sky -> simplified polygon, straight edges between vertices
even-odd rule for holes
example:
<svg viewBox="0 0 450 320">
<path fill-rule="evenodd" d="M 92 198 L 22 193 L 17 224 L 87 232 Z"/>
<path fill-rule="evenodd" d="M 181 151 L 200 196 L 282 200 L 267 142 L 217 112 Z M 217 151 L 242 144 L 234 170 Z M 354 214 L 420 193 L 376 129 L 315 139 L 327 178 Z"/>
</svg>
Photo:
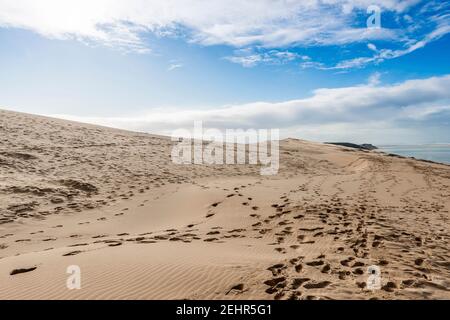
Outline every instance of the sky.
<svg viewBox="0 0 450 320">
<path fill-rule="evenodd" d="M 0 108 L 63 118 L 145 132 L 168 134 L 179 128 L 192 128 L 194 121 L 202 120 L 205 127 L 224 129 L 259 129 L 280 128 L 281 137 L 293 137 L 317 141 L 348 141 L 357 143 L 396 144 L 450 143 L 450 5 L 449 1 L 393 0 L 132 0 L 127 1 L 111 0 L 0 0 Z"/>
</svg>

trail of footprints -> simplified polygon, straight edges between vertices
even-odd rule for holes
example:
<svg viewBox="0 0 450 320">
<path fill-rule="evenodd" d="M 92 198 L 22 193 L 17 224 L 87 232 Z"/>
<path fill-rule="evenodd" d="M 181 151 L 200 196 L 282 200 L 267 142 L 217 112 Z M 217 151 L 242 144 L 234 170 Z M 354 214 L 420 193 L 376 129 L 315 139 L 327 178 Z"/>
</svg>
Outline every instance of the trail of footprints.
<svg viewBox="0 0 450 320">
<path fill-rule="evenodd" d="M 70 245 L 71 249 L 62 255 L 68 257 L 84 253 L 81 247 L 93 245 L 105 245 L 109 247 L 116 247 L 125 244 L 152 244 L 162 241 L 185 242 L 201 241 L 219 244 L 234 238 L 251 238 L 267 240 L 267 245 L 280 254 L 281 262 L 270 266 L 266 270 L 272 275 L 263 281 L 265 293 L 274 299 L 325 299 L 331 297 L 333 288 L 348 287 L 349 292 L 365 290 L 366 271 L 368 266 L 374 264 L 383 268 L 386 280 L 381 290 L 386 294 L 399 294 L 401 289 L 425 288 L 431 286 L 444 290 L 450 290 L 445 286 L 432 282 L 432 265 L 449 266 L 446 244 L 441 248 L 427 247 L 427 243 L 439 236 L 448 245 L 450 238 L 443 228 L 420 235 L 410 233 L 392 220 L 391 214 L 411 210 L 419 210 L 436 213 L 444 208 L 437 203 L 422 202 L 414 207 L 405 205 L 401 208 L 394 206 L 381 206 L 370 193 L 371 182 L 365 179 L 361 185 L 361 191 L 357 195 L 342 197 L 337 193 L 332 197 L 320 194 L 320 186 L 308 186 L 302 185 L 298 188 L 282 195 L 277 203 L 270 204 L 271 215 L 263 215 L 259 213 L 259 207 L 252 204 L 253 199 L 244 195 L 245 186 L 235 187 L 222 201 L 211 204 L 210 209 L 205 219 L 209 219 L 216 214 L 215 209 L 228 199 L 239 196 L 242 205 L 251 209 L 250 217 L 255 220 L 250 225 L 228 230 L 216 225 L 206 230 L 201 228 L 202 221 L 190 224 L 181 229 L 169 229 L 132 235 L 124 232 L 114 235 L 100 234 L 92 237 L 92 241 L 85 241 Z M 308 252 L 308 244 L 323 243 L 322 247 L 327 248 L 327 254 L 319 254 L 314 257 L 297 254 L 304 251 Z M 296 197 L 300 193 L 308 187 L 317 190 L 315 199 Z M 246 284 L 238 284 L 229 289 L 227 294 L 245 292 Z M 400 247 L 401 256 L 391 256 L 388 249 Z M 403 277 L 398 279 L 389 275 L 402 270 Z M 429 249 L 439 253 L 434 255 L 434 261 L 430 259 Z M 54 237 L 47 237 L 41 241 L 54 241 Z M 15 241 L 26 241 L 30 239 L 21 239 Z M 295 202 L 290 198 L 298 198 Z M 7 234 L 0 238 L 11 236 Z"/>
</svg>

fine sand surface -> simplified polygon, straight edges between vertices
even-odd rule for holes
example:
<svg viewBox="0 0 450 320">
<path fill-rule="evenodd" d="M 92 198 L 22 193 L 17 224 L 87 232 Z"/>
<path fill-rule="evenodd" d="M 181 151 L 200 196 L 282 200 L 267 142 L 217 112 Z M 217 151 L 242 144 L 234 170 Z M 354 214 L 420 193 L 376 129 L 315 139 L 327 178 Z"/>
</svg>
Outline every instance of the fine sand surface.
<svg viewBox="0 0 450 320">
<path fill-rule="evenodd" d="M 259 167 L 246 165 L 175 165 L 170 160 L 171 140 L 166 137 L 137 133 L 0 110 L 0 299 L 348 299 L 450 299 L 450 166 L 292 139 L 280 141 L 280 172 L 274 176 L 259 176 Z M 366 289 L 367 268 L 372 265 L 380 266 L 382 287 L 379 291 Z M 81 268 L 81 289 L 70 290 L 66 288 L 67 268 L 72 264 Z"/>
</svg>

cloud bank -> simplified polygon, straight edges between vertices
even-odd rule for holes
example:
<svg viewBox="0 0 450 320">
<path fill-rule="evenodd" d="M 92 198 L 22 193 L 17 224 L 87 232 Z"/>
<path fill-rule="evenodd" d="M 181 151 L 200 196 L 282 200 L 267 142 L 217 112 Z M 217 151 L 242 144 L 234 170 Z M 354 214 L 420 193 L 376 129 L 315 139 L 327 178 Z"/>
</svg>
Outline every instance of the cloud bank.
<svg viewBox="0 0 450 320">
<path fill-rule="evenodd" d="M 290 136 L 320 141 L 342 139 L 362 142 L 369 140 L 377 143 L 389 141 L 397 142 L 414 139 L 419 136 L 417 131 L 423 126 L 436 125 L 435 120 L 440 117 L 449 119 L 450 113 L 450 75 L 412 80 L 392 85 L 379 85 L 379 75 L 375 74 L 367 84 L 349 87 L 335 88 L 324 88 L 315 90 L 311 97 L 275 103 L 263 102 L 256 102 L 204 110 L 168 109 L 153 109 L 146 114 L 133 117 L 90 118 L 65 115 L 53 115 L 61 118 L 104 125 L 126 129 L 155 133 L 170 134 L 172 130 L 192 127 L 194 121 L 200 120 L 204 122 L 204 127 L 224 129 L 243 128 L 280 128 L 283 137 Z M 449 137 L 450 126 L 441 123 L 439 131 Z"/>
</svg>

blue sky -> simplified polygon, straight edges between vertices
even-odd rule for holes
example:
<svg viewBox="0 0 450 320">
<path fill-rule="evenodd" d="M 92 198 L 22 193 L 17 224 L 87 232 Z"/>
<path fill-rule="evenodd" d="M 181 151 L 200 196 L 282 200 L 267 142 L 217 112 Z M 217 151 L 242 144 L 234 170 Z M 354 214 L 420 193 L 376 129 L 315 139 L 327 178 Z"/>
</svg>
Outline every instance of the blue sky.
<svg viewBox="0 0 450 320">
<path fill-rule="evenodd" d="M 396 0 L 365 1 L 303 0 L 270 1 L 220 0 L 205 1 L 187 0 L 145 1 L 138 0 L 124 1 L 54 1 L 0 0 L 0 106 L 7 109 L 54 116 L 135 130 L 169 134 L 172 130 L 182 127 L 191 127 L 194 120 L 205 120 L 205 126 L 224 128 L 280 128 L 283 137 L 291 136 L 318 141 L 334 141 L 339 140 L 376 143 L 450 143 L 450 5 L 444 1 Z M 379 7 L 381 20 L 380 28 L 369 28 L 366 21 L 375 11 L 366 12 L 373 3 Z"/>
</svg>

